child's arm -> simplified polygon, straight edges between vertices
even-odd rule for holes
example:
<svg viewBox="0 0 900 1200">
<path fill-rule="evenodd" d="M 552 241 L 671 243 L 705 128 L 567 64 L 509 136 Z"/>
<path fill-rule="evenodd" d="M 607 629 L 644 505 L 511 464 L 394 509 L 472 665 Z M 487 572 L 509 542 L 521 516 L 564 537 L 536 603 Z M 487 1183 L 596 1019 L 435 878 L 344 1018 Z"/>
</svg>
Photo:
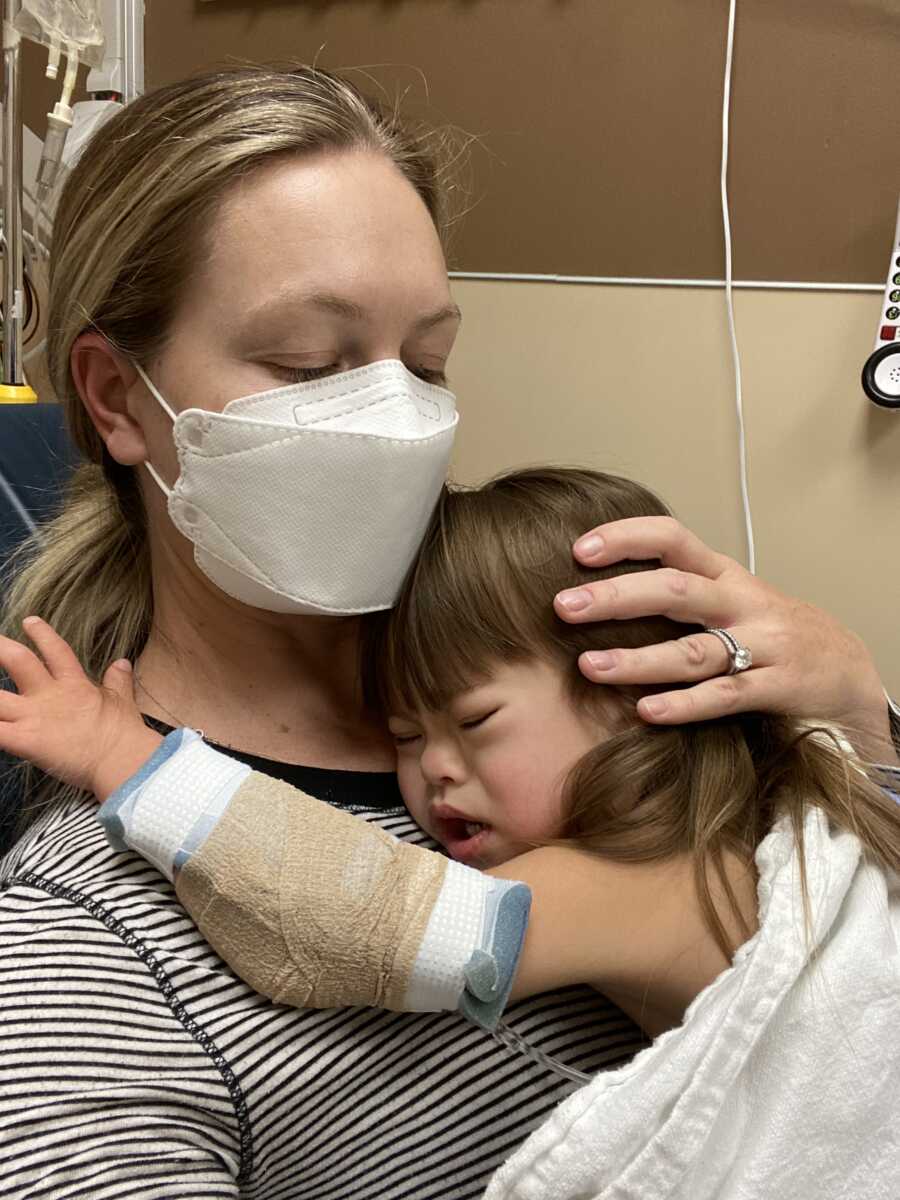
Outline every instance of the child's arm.
<svg viewBox="0 0 900 1200">
<path fill-rule="evenodd" d="M 523 885 L 491 878 L 423 848 L 402 843 L 366 821 L 310 797 L 287 784 L 258 773 L 206 745 L 198 733 L 183 729 L 172 732 L 146 766 L 111 795 L 99 812 L 114 846 L 137 850 L 175 883 L 177 894 L 212 946 L 250 985 L 277 1002 L 306 1007 L 369 1005 L 401 1011 L 459 1010 L 481 1025 L 494 1026 L 505 1006 L 523 939 L 531 896 Z"/>
<path fill-rule="evenodd" d="M 708 933 L 696 900 L 691 861 L 686 857 L 663 864 L 617 864 L 565 846 L 537 849 L 483 875 L 424 849 L 400 843 L 383 832 L 209 748 L 192 730 L 177 730 L 165 740 L 145 727 L 132 698 L 128 669 L 110 668 L 101 691 L 87 680 L 68 646 L 43 621 L 27 628 L 47 665 L 15 642 L 0 641 L 0 661 L 21 689 L 8 715 L 0 708 L 0 745 L 104 799 L 116 788 L 101 813 L 114 845 L 142 853 L 175 883 L 180 898 L 214 948 L 248 983 L 279 1002 L 316 1007 L 365 1004 L 416 1012 L 458 1007 L 481 1024 L 495 1025 L 510 994 L 516 999 L 569 984 L 588 983 L 607 993 L 651 1033 L 678 1020 L 689 1002 L 727 963 Z M 528 883 L 535 898 L 523 951 L 528 909 L 527 887 L 492 887 L 491 879 Z"/>
<path fill-rule="evenodd" d="M 279 1002 L 308 1007 L 367 1004 L 406 1012 L 460 1007 L 481 1024 L 495 1024 L 509 995 L 515 999 L 585 982 L 610 996 L 653 1035 L 679 1021 L 691 999 L 728 964 L 707 930 L 695 897 L 692 864 L 688 855 L 662 864 L 614 863 L 566 846 L 534 849 L 485 875 L 420 848 L 400 843 L 370 825 L 249 769 L 206 745 L 192 730 L 169 734 L 161 754 L 172 748 L 172 757 L 112 796 L 101 811 L 114 845 L 134 847 L 175 881 L 177 894 L 217 952 L 254 988 Z M 498 990 L 491 992 L 498 962 L 511 963 L 504 946 L 521 947 L 522 925 L 485 890 L 491 881 L 523 881 L 533 893 L 531 917 L 513 981 L 511 965 Z M 178 810 L 168 823 L 160 819 L 168 796 L 179 796 Z M 476 1007 L 478 970 L 484 999 L 494 996 L 495 1004 Z"/>
<path fill-rule="evenodd" d="M 220 955 L 256 989 L 281 1002 L 312 1007 L 357 1003 L 408 1011 L 460 1007 L 483 1025 L 495 1023 L 509 994 L 513 1000 L 572 984 L 587 983 L 609 995 L 651 1035 L 679 1022 L 690 1001 L 728 964 L 709 932 L 696 897 L 692 860 L 686 855 L 661 863 L 616 863 L 570 847 L 545 847 L 529 852 L 484 875 L 419 848 L 401 844 L 371 826 L 247 768 L 205 745 L 193 731 L 178 731 L 167 738 L 176 755 L 141 784 L 121 789 L 103 808 L 115 844 L 132 846 L 174 879 L 179 897 Z M 493 907 L 495 898 L 483 891 L 489 878 L 527 883 L 533 896 L 531 916 L 510 992 L 508 974 L 497 992 L 490 991 L 497 961 L 509 963 L 510 918 L 517 952 L 522 934 L 515 914 Z M 177 820 L 167 829 L 159 823 L 163 800 L 172 793 L 181 797 Z M 734 888 L 740 893 L 748 874 L 729 860 Z M 476 1008 L 478 970 L 485 999 L 494 996 L 495 1005 Z M 753 878 L 747 898 L 755 912 Z M 727 926 L 727 905 L 719 908 Z"/>
<path fill-rule="evenodd" d="M 510 997 L 511 1001 L 566 984 L 587 983 L 607 995 L 652 1037 L 679 1023 L 692 1000 L 730 964 L 711 933 L 697 895 L 693 858 L 686 853 L 661 862 L 616 862 L 570 846 L 550 846 L 531 851 L 491 870 L 493 876 L 526 882 L 532 893 L 532 906 L 525 943 Z M 722 862 L 744 918 L 744 928 L 734 915 L 718 879 L 710 878 L 710 888 L 720 917 L 734 948 L 757 928 L 756 874 L 735 856 L 726 851 Z"/>
<path fill-rule="evenodd" d="M 101 812 L 116 848 L 134 847 L 176 883 L 177 892 L 212 945 L 253 987 L 280 1002 L 317 1007 L 373 1005 L 412 1012 L 459 1008 L 479 1024 L 495 1025 L 505 1004 L 520 951 L 530 903 L 527 887 L 490 878 L 420 847 L 403 844 L 372 826 L 212 750 L 192 730 L 177 730 L 164 740 L 145 726 L 133 700 L 129 664 L 114 664 L 99 689 L 86 677 L 69 646 L 44 622 L 31 618 L 24 627 L 44 660 L 14 641 L 0 638 L 0 662 L 19 690 L 0 694 L 0 747 L 107 801 Z"/>
</svg>

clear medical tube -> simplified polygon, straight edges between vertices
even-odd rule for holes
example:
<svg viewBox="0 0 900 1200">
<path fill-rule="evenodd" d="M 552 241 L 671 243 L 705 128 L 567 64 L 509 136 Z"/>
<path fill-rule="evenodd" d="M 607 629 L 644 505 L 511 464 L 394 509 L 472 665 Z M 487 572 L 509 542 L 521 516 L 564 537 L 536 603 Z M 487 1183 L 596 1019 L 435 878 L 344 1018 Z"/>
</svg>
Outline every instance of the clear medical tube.
<svg viewBox="0 0 900 1200">
<path fill-rule="evenodd" d="M 33 221 L 35 235 L 39 244 L 41 222 L 51 191 L 56 183 L 68 134 L 73 122 L 73 112 L 71 101 L 77 77 L 79 54 L 77 46 L 72 43 L 66 43 L 67 64 L 61 95 L 51 112 L 47 114 L 47 129 L 35 184 L 36 206 Z M 48 62 L 47 73 L 52 79 L 56 76 L 59 60 L 58 43 L 51 47 Z"/>
<path fill-rule="evenodd" d="M 73 43 L 66 43 L 67 66 L 60 98 L 47 118 L 48 126 L 36 180 L 36 192 L 39 204 L 43 208 L 43 203 L 56 181 L 68 132 L 72 125 L 73 111 L 70 103 L 76 82 L 79 60 L 78 49 Z"/>
</svg>

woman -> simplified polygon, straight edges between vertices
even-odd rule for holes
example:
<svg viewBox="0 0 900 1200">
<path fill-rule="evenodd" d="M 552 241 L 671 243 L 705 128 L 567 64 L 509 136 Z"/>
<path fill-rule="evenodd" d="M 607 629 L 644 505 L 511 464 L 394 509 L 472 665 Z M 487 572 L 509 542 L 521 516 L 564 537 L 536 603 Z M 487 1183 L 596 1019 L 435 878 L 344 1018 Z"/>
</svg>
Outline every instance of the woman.
<svg viewBox="0 0 900 1200">
<path fill-rule="evenodd" d="M 379 411 L 425 419 L 438 404 L 441 438 L 453 422 L 427 386 L 441 383 L 457 326 L 439 239 L 440 185 L 427 145 L 378 115 L 347 85 L 322 72 L 241 69 L 173 85 L 138 100 L 102 129 L 66 185 L 57 213 L 51 278 L 50 369 L 89 467 L 10 598 L 9 628 L 36 610 L 60 631 L 95 675 L 115 657 L 134 659 L 140 706 L 158 725 L 189 724 L 249 763 L 410 838 L 421 838 L 399 804 L 391 743 L 359 699 L 356 613 L 379 605 L 423 514 L 371 545 L 371 581 L 359 578 L 369 527 L 385 534 L 384 514 L 338 454 L 341 487 L 308 469 L 322 507 L 289 505 L 280 473 L 263 471 L 235 507 L 220 481 L 184 494 L 206 438 L 262 437 L 226 447 L 242 471 L 266 441 L 265 405 L 288 384 L 337 375 L 321 413 L 337 425 L 322 461 L 349 442 L 346 421 L 367 421 L 355 400 L 373 377 L 343 374 L 375 363 Z M 286 1012 L 235 980 L 210 950 L 155 869 L 109 850 L 88 800 L 48 791 L 37 796 L 46 809 L 4 863 L 2 997 L 5 1022 L 2 1185 L 15 1194 L 314 1198 L 479 1196 L 492 1172 L 571 1088 L 542 1063 L 512 1055 L 453 1015 L 405 1016 L 358 1010 Z M 728 662 L 718 639 L 705 636 L 671 644 L 634 663 L 622 658 L 601 676 L 707 680 L 697 691 L 671 694 L 663 719 L 680 718 L 679 705 L 779 707 L 844 719 L 875 742 L 886 737 L 885 707 L 875 671 L 860 644 L 827 619 L 776 595 L 672 525 L 641 522 L 607 529 L 600 555 L 658 556 L 679 570 L 650 575 L 638 591 L 590 592 L 572 619 L 648 609 L 732 627 L 762 664 L 748 674 L 716 683 Z M 641 1039 L 628 1019 L 584 990 L 525 1001 L 509 1015 L 512 1026 L 557 1059 L 591 1072 L 633 1053 Z M 316 396 L 300 388 L 295 411 L 307 430 Z M 228 519 L 261 521 L 220 540 L 223 505 Z M 407 429 L 398 444 L 424 440 Z M 340 510 L 339 535 L 326 522 Z"/>
</svg>

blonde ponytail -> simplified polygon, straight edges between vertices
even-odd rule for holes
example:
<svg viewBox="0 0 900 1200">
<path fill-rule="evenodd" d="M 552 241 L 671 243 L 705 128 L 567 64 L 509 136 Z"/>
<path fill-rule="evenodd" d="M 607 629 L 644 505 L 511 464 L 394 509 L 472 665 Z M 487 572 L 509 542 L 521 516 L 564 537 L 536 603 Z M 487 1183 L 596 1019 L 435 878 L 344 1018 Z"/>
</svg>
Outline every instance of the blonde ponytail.
<svg viewBox="0 0 900 1200">
<path fill-rule="evenodd" d="M 110 662 L 119 657 L 135 658 L 141 651 L 149 632 L 152 609 L 150 564 L 143 507 L 136 489 L 130 507 L 109 483 L 101 466 L 87 463 L 79 467 L 70 483 L 60 513 L 27 542 L 12 561 L 13 573 L 1 625 L 6 636 L 21 637 L 21 620 L 31 614 L 41 615 L 68 641 L 92 678 L 99 679 Z"/>
<path fill-rule="evenodd" d="M 149 553 L 142 502 L 131 472 L 120 467 L 130 478 L 119 493 L 98 464 L 84 464 L 77 469 L 67 490 L 60 513 L 19 549 L 6 568 L 12 578 L 5 600 L 0 630 L 7 636 L 21 639 L 23 618 L 39 613 L 70 643 L 90 676 L 98 682 L 109 663 L 120 657 L 136 660 L 148 637 L 153 610 Z M 46 776 L 26 762 L 16 768 L 17 777 L 6 791 L 23 796 L 25 803 L 18 814 L 2 814 L 2 824 L 21 834 L 47 804 L 79 795 L 77 791 Z"/>
</svg>

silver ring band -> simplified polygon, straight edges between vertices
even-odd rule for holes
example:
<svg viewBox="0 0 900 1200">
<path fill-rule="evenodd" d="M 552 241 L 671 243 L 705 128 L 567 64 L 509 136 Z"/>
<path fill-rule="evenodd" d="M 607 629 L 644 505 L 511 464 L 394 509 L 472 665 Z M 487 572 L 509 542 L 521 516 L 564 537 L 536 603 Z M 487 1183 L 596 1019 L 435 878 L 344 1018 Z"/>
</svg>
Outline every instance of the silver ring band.
<svg viewBox="0 0 900 1200">
<path fill-rule="evenodd" d="M 708 627 L 705 632 L 716 636 L 725 647 L 729 655 L 730 665 L 727 675 L 733 675 L 745 671 L 751 668 L 753 664 L 752 652 L 725 629 Z"/>
</svg>

